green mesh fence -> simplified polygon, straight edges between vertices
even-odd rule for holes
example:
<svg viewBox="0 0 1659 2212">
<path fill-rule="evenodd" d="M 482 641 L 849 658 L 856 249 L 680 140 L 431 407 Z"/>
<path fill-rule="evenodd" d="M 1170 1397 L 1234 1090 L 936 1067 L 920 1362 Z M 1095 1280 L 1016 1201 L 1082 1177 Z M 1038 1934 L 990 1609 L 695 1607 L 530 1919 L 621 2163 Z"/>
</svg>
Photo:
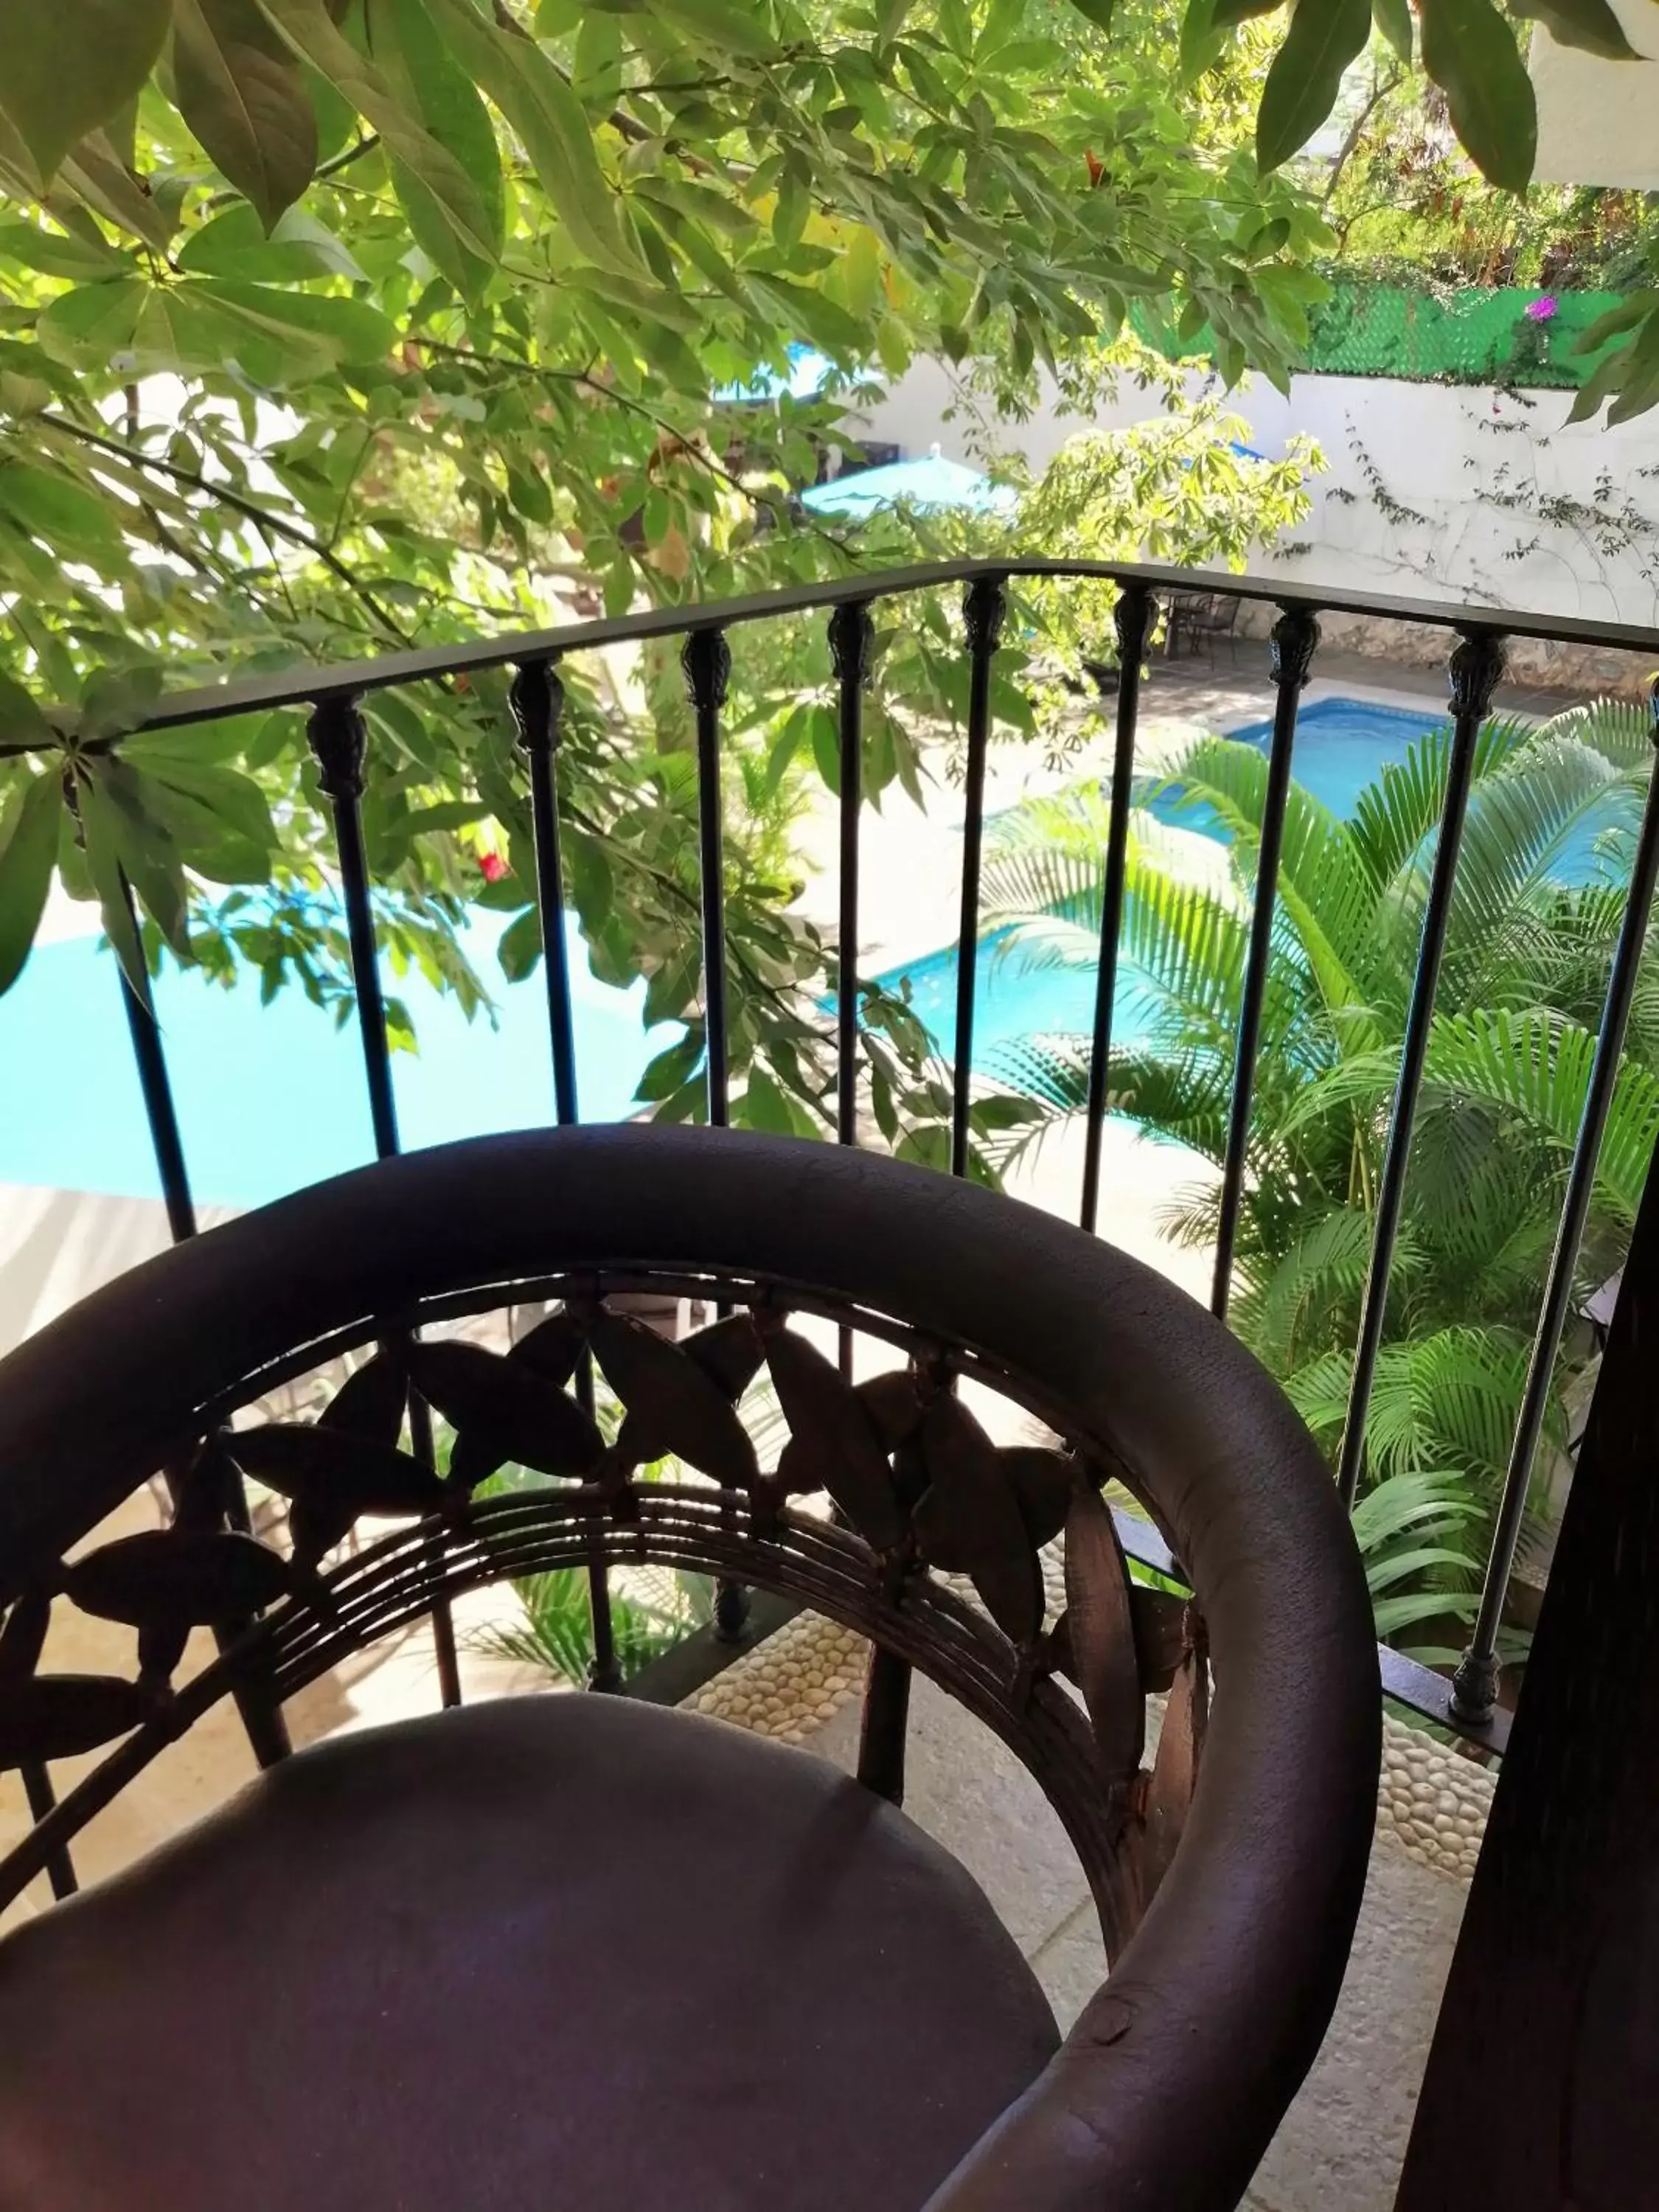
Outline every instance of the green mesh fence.
<svg viewBox="0 0 1659 2212">
<path fill-rule="evenodd" d="M 1529 317 L 1526 311 L 1547 295 L 1524 289 L 1474 289 L 1454 294 L 1433 295 L 1393 287 L 1342 283 L 1326 304 L 1312 311 L 1310 340 L 1302 368 L 1310 373 L 1525 386 L 1576 387 L 1583 382 L 1604 354 L 1583 355 L 1574 350 L 1582 334 L 1600 317 L 1622 304 L 1622 295 L 1605 292 L 1565 292 L 1550 295 L 1554 312 Z M 1138 313 L 1133 319 L 1139 336 L 1173 356 L 1206 350 L 1207 333 L 1182 348 L 1174 344 L 1172 334 Z"/>
</svg>

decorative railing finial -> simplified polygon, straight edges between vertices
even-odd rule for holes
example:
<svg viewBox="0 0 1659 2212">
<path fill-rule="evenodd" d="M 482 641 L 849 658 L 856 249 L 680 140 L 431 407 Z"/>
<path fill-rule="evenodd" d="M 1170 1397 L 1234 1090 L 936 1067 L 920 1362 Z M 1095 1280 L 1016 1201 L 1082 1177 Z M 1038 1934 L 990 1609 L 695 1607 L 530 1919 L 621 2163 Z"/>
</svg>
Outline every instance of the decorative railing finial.
<svg viewBox="0 0 1659 2212">
<path fill-rule="evenodd" d="M 867 601 L 850 601 L 837 606 L 831 614 L 827 629 L 834 674 L 840 685 L 854 681 L 860 690 L 867 689 L 872 678 L 874 657 L 874 627 Z"/>
<path fill-rule="evenodd" d="M 1000 577 L 978 577 L 970 582 L 963 596 L 963 615 L 969 647 L 973 653 L 988 657 L 995 652 L 1000 642 L 1007 605 L 1004 580 Z"/>
<path fill-rule="evenodd" d="M 1449 700 L 1454 714 L 1460 718 L 1471 715 L 1482 720 L 1489 711 L 1493 694 L 1505 671 L 1507 656 L 1504 639 L 1486 632 L 1463 633 L 1450 657 L 1449 670 Z"/>
<path fill-rule="evenodd" d="M 519 665 L 509 688 L 509 703 L 517 731 L 517 744 L 527 756 L 556 751 L 561 738 L 566 691 L 552 657 L 540 657 Z"/>
<path fill-rule="evenodd" d="M 1158 611 L 1157 604 L 1145 585 L 1132 582 L 1124 586 L 1112 612 L 1120 669 L 1139 665 L 1144 655 L 1146 641 Z"/>
<path fill-rule="evenodd" d="M 323 698 L 313 706 L 307 726 L 308 740 L 321 772 L 319 780 L 321 790 L 330 799 L 343 802 L 356 800 L 363 793 L 368 731 L 356 698 L 348 694 Z"/>
<path fill-rule="evenodd" d="M 690 704 L 700 712 L 719 712 L 726 704 L 732 664 L 730 650 L 723 630 L 707 628 L 690 631 L 686 637 L 681 652 L 681 663 Z"/>
<path fill-rule="evenodd" d="M 1270 656 L 1273 681 L 1282 690 L 1288 688 L 1297 692 L 1305 688 L 1322 635 L 1318 621 L 1308 609 L 1292 608 L 1283 610 L 1271 633 Z"/>
</svg>

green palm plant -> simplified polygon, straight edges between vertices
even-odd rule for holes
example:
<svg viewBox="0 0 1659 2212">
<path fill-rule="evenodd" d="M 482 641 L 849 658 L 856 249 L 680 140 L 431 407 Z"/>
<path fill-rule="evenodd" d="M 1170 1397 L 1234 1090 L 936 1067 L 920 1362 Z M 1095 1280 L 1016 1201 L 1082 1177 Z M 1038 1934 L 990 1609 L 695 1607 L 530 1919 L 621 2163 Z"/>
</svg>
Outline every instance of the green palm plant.
<svg viewBox="0 0 1659 2212">
<path fill-rule="evenodd" d="M 576 1687 L 585 1687 L 591 1677 L 595 1656 L 586 1569 L 569 1566 L 514 1579 L 512 1587 L 520 1609 L 520 1619 L 480 1632 L 476 1647 L 487 1654 L 536 1666 Z M 610 1610 L 617 1662 L 624 1682 L 714 1618 L 713 1578 L 687 1572 L 663 1571 L 640 1591 L 628 1591 L 612 1583 Z"/>
<path fill-rule="evenodd" d="M 1542 1278 L 1587 1086 L 1627 865 L 1651 756 L 1645 715 L 1605 701 L 1535 726 L 1495 719 L 1480 733 L 1367 1438 L 1367 1484 L 1444 1478 L 1485 1514 L 1505 1464 Z M 1449 757 L 1450 731 L 1431 732 L 1369 785 L 1346 820 L 1293 783 L 1286 808 L 1231 1317 L 1330 1447 L 1340 1433 L 1381 1166 Z M 1237 1024 L 1267 782 L 1266 757 L 1251 744 L 1205 737 L 1137 792 L 1129 842 L 1110 1105 L 1154 1138 L 1182 1143 L 1218 1170 L 1224 1153 Z M 986 864 L 984 921 L 1018 963 L 1094 966 L 1103 898 L 1107 804 L 1093 787 L 1018 809 L 997 827 Z M 1587 1287 L 1618 1265 L 1659 1126 L 1659 981 L 1648 977 L 1638 994 L 1579 1264 Z M 1088 1039 L 1043 1036 L 1013 1049 L 999 1072 L 1056 1116 L 1080 1111 L 1086 1097 Z M 1220 1192 L 1213 1173 L 1194 1183 L 1167 1225 L 1179 1242 L 1212 1240 Z M 1596 867 L 1588 885 L 1559 880 L 1594 831 Z M 1432 1569 L 1440 1586 L 1465 1569 L 1440 1540 Z M 1224 830 L 1225 843 L 1170 834 L 1184 823 Z M 1406 1621 L 1392 1577 L 1378 1620 Z"/>
</svg>

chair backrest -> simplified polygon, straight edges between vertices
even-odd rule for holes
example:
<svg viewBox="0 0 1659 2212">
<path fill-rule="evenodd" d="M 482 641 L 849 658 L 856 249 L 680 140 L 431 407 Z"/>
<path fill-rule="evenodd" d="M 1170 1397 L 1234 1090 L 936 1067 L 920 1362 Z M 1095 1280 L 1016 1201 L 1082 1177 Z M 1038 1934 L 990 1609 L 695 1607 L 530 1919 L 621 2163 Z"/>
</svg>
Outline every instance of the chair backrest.
<svg viewBox="0 0 1659 2212">
<path fill-rule="evenodd" d="M 622 1127 L 502 1136 L 405 1157 L 299 1194 L 133 1270 L 0 1364 L 0 1764 L 24 1767 L 43 1819 L 0 1868 L 0 1903 L 64 1850 L 80 1826 L 217 1698 L 234 1695 L 264 1759 L 282 1755 L 282 1703 L 351 1651 L 479 1584 L 568 1564 L 653 1558 L 786 1594 L 869 1635 L 888 1668 L 921 1668 L 1000 1734 L 1032 1769 L 1066 1824 L 1092 1884 L 1115 1971 L 1049 2070 L 938 2203 L 991 2206 L 1005 2170 L 1042 2179 L 1021 2202 L 1059 2208 L 1156 2177 L 1162 2200 L 1194 2207 L 1233 2202 L 1316 2051 L 1337 1993 L 1363 1884 L 1379 1760 L 1379 1692 L 1364 1576 L 1326 1468 L 1283 1395 L 1230 1335 L 1184 1294 L 1103 1243 L 989 1193 L 854 1152 L 714 1132 Z M 39 1671 L 52 1604 L 132 1623 L 138 1645 L 129 1677 L 64 1678 Z M 1103 1486 L 1119 1484 L 1154 1521 L 1194 1593 L 1184 1609 L 1133 1588 Z M 609 1301 L 645 1291 L 707 1300 L 723 1317 L 677 1346 Z M 84 1548 L 104 1516 L 161 1474 L 176 1501 L 170 1529 Z M 313 1423 L 267 1418 L 278 1395 L 368 1350 Z M 289 1500 L 286 1547 L 235 1533 L 248 1480 Z M 765 1466 L 738 1404 L 770 1383 L 788 1440 Z M 847 1378 L 835 1328 L 896 1348 L 887 1373 Z M 480 1335 L 475 1317 L 538 1301 L 555 1310 L 519 1341 Z M 868 1765 L 894 1787 L 903 1701 L 886 1699 Z M 53 1810 L 43 1781 L 51 1761 L 109 1747 Z M 1064 1532 L 1065 1608 L 1047 1607 L 1040 1548 Z M 219 1659 L 188 1677 L 179 1664 L 192 1625 L 217 1631 Z M 1148 1690 L 1170 1693 L 1156 1760 L 1142 1772 Z M 582 1386 L 591 1360 L 617 1401 L 609 1434 Z M 479 1496 L 508 1462 L 546 1480 Z M 366 1516 L 392 1524 L 342 1558 L 337 1547 Z M 1023 1435 L 997 1418 L 995 1399 L 1027 1418 Z M 827 1492 L 834 1516 L 791 1502 Z M 681 1480 L 641 1479 L 671 1457 Z"/>
</svg>

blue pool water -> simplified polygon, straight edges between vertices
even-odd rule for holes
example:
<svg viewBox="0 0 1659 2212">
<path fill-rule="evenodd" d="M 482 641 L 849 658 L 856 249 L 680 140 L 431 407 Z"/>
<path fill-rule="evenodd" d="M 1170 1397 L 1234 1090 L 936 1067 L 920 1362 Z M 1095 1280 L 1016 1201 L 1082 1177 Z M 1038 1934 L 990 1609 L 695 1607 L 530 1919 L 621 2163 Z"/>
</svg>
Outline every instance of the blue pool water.
<svg viewBox="0 0 1659 2212">
<path fill-rule="evenodd" d="M 1088 1035 L 1092 1030 L 1096 981 L 1092 969 L 1030 968 L 1003 934 L 982 940 L 976 952 L 974 1067 L 982 1074 L 1007 1077 L 1012 1048 L 1036 1035 Z M 1401 709 L 1336 697 L 1304 706 L 1298 715 L 1293 773 L 1297 782 L 1340 818 L 1352 817 L 1361 793 L 1386 765 L 1402 760 L 1413 743 L 1445 723 L 1444 714 Z M 956 948 L 949 947 L 895 968 L 879 979 L 890 990 L 908 979 L 913 1005 L 942 1050 L 948 1051 L 954 1035 L 958 967 Z M 1120 957 L 1114 1004 L 1113 1037 L 1122 1045 L 1145 1040 L 1151 1000 L 1133 963 Z M 1600 868 L 1593 847 L 1602 825 L 1592 820 L 1580 825 L 1562 851 L 1555 873 L 1564 884 L 1588 882 Z M 1155 799 L 1152 811 L 1176 826 L 1218 837 L 1224 834 L 1212 811 L 1166 792 Z M 1230 738 L 1267 750 L 1273 728 L 1270 719 L 1230 731 Z"/>
<path fill-rule="evenodd" d="M 255 981 L 230 991 L 170 967 L 156 981 L 157 1008 L 194 1192 L 199 1201 L 249 1206 L 368 1161 L 374 1154 L 356 1023 L 343 1029 L 290 987 L 262 1008 Z M 151 1197 L 160 1195 L 113 957 L 92 935 L 39 947 L 0 1007 L 0 1180 Z M 503 980 L 495 949 L 505 917 L 476 909 L 466 949 L 498 1006 L 498 1029 L 481 1014 L 469 1025 L 454 1001 L 411 975 L 386 981 L 410 1012 L 421 1050 L 393 1055 L 393 1074 L 403 1141 L 410 1149 L 464 1136 L 548 1123 L 553 1114 L 545 988 L 540 972 L 514 986 Z M 580 1102 L 586 1120 L 624 1117 L 646 1063 L 678 1036 L 678 1027 L 642 1028 L 643 982 L 623 993 L 592 978 L 573 918 L 568 919 Z"/>
</svg>

